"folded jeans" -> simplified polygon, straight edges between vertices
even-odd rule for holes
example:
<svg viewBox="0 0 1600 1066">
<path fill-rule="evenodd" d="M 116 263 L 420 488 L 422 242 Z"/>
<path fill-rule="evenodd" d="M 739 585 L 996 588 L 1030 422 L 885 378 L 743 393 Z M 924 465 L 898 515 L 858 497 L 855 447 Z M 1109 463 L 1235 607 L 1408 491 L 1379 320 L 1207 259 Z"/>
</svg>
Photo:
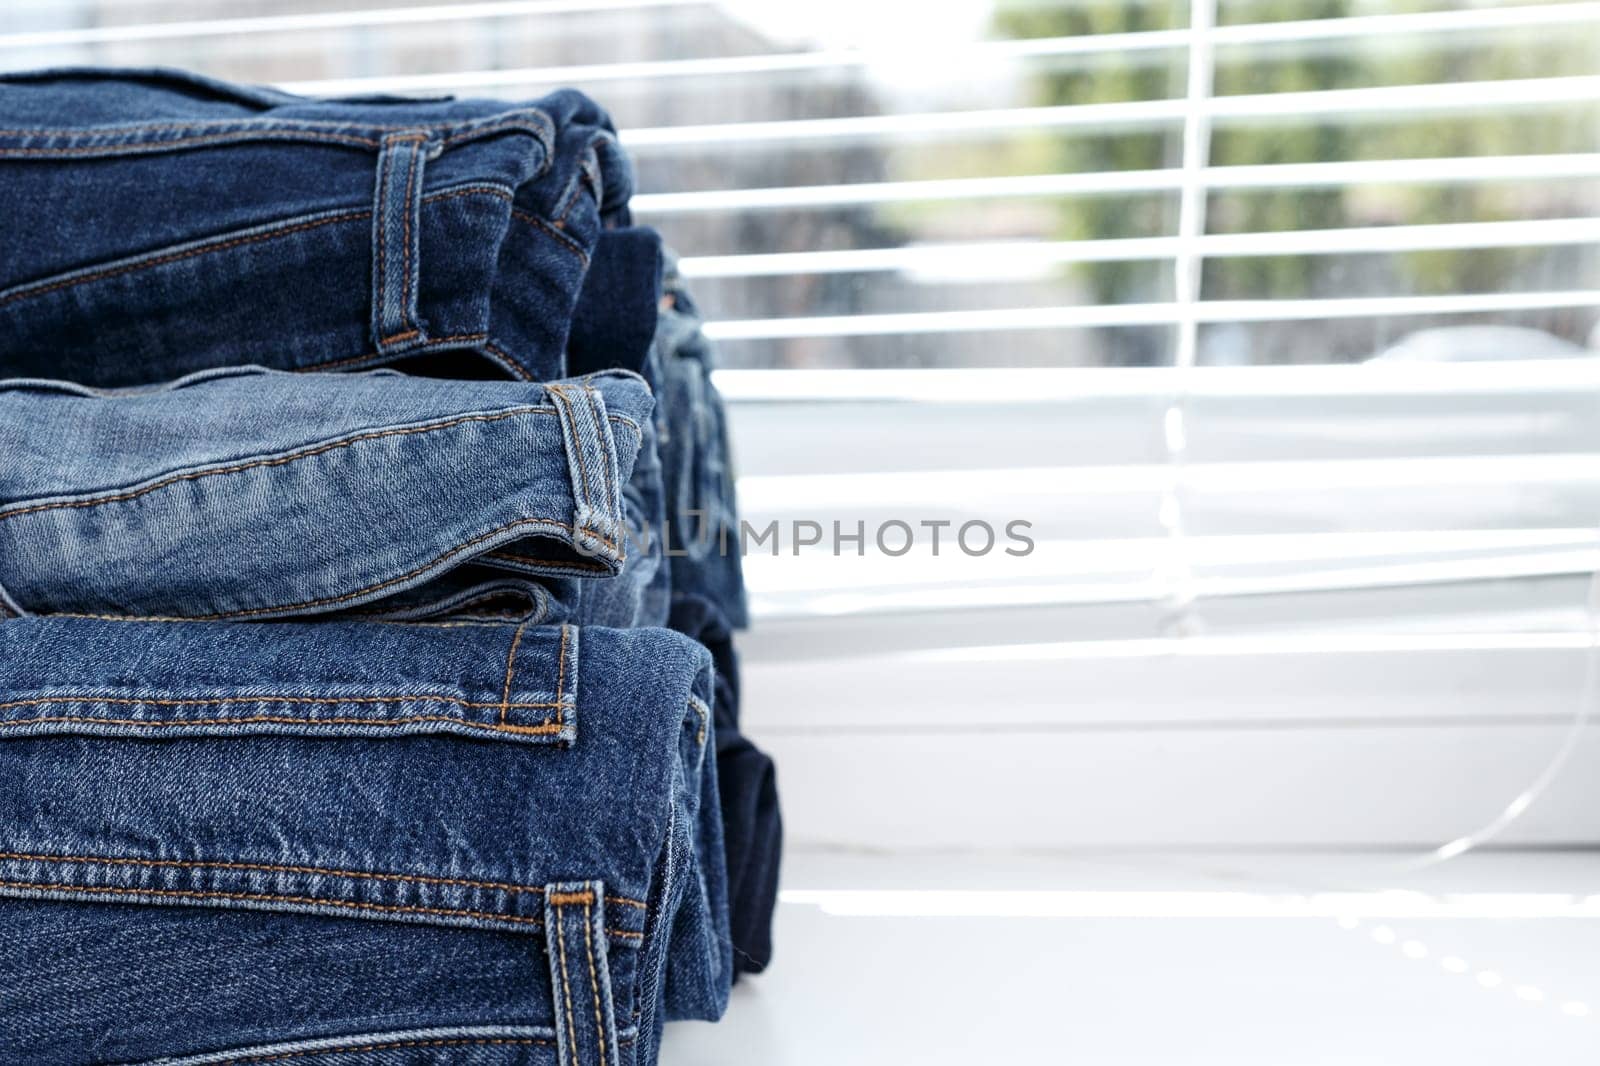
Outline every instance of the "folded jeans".
<svg viewBox="0 0 1600 1066">
<path fill-rule="evenodd" d="M 632 1066 L 653 1062 L 662 1021 L 679 1017 L 714 1018 L 724 1009 L 731 968 L 717 793 L 711 659 L 696 643 L 670 630 L 480 624 L 115 622 L 72 618 L 23 618 L 0 624 L 0 812 L 0 896 L 122 905 L 87 909 L 65 926 L 44 907 L 0 907 L 0 986 L 8 990 L 0 1060 L 76 1066 L 91 1046 L 102 1061 L 141 1061 L 289 1042 L 445 1026 L 522 1026 L 530 1045 L 507 1045 L 528 1061 Z M 449 992 L 403 995 L 400 1026 L 378 990 L 288 1013 L 263 990 L 288 998 L 344 981 L 337 942 L 308 953 L 294 930 L 328 928 L 324 916 L 366 920 L 378 928 L 351 934 L 353 965 L 390 945 L 397 959 L 442 942 L 416 925 L 470 930 L 495 967 L 520 977 L 513 1015 L 503 994 L 475 1004 Z M 196 947 L 148 961 L 125 948 L 152 905 L 268 912 L 283 936 L 255 936 L 270 924 L 258 918 L 229 932 L 249 941 L 234 964 Z M 164 917 L 151 923 L 174 941 L 185 938 L 182 921 Z M 203 911 L 190 911 L 196 937 L 218 926 Z M 207 973 L 204 996 L 171 992 Z"/>
</svg>

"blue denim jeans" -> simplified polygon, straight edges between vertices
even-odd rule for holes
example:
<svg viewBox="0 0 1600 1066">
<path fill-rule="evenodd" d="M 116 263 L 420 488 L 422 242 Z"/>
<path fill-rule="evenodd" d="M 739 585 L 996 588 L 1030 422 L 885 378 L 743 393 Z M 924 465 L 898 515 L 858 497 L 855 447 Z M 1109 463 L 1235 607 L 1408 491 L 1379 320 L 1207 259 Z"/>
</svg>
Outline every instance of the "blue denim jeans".
<svg viewBox="0 0 1600 1066">
<path fill-rule="evenodd" d="M 772 958 L 771 921 L 777 898 L 783 833 L 774 762 L 741 733 L 739 667 L 733 632 L 749 624 L 741 562 L 741 527 L 738 516 L 726 413 L 711 378 L 715 359 L 695 306 L 677 273 L 675 259 L 668 262 L 664 281 L 665 293 L 654 354 L 659 367 L 658 403 L 653 416 L 661 449 L 673 542 L 668 552 L 671 569 L 671 627 L 699 641 L 713 654 L 716 670 L 715 713 L 721 802 L 727 853 L 731 931 L 737 972 L 761 972 Z"/>
<path fill-rule="evenodd" d="M 0 378 L 0 425 L 0 896 L 0 1029 L 0 1062 L 556 1063 L 563 1066 L 652 1063 L 663 1020 L 718 1016 L 734 970 L 765 965 L 780 829 L 769 761 L 739 736 L 731 629 L 745 621 L 737 554 L 672 556 L 702 505 L 737 532 L 722 415 L 691 303 L 676 285 L 665 313 L 660 238 L 626 223 L 631 176 L 606 113 L 574 91 L 515 106 L 495 101 L 313 100 L 163 70 L 0 74 L 0 221 L 0 332 Z"/>
<path fill-rule="evenodd" d="M 0 366 L 5 376 L 39 376 L 112 386 L 160 381 L 219 365 L 258 364 L 287 369 L 349 369 L 452 351 L 480 358 L 512 377 L 535 380 L 559 379 L 568 332 L 589 259 L 602 226 L 626 222 L 632 176 L 607 114 L 581 94 L 566 90 L 523 105 L 485 100 L 311 99 L 169 71 L 62 70 L 0 74 L 0 158 L 5 196 L 0 199 Z"/>
<path fill-rule="evenodd" d="M 641 378 L 620 372 L 555 383 L 445 381 L 381 372 L 350 375 L 281 373 L 248 368 L 205 372 L 159 388 L 105 391 L 57 382 L 0 381 L 0 584 L 19 608 L 39 612 L 217 620 L 273 618 L 343 611 L 412 618 L 485 609 L 487 603 L 531 621 L 605 622 L 604 601 L 579 618 L 577 587 L 605 578 L 621 589 L 612 602 L 653 576 L 630 569 L 623 489 L 649 426 L 652 400 Z"/>
<path fill-rule="evenodd" d="M 482 1062 L 634 1066 L 654 1062 L 661 1022 L 670 1017 L 714 1018 L 724 1008 L 730 965 L 714 758 L 710 656 L 697 643 L 667 630 L 457 623 L 164 623 L 42 617 L 0 622 L 0 808 L 0 1061 L 46 1066 L 117 1062 L 252 1062 L 344 1046 L 351 1062 Z"/>
</svg>

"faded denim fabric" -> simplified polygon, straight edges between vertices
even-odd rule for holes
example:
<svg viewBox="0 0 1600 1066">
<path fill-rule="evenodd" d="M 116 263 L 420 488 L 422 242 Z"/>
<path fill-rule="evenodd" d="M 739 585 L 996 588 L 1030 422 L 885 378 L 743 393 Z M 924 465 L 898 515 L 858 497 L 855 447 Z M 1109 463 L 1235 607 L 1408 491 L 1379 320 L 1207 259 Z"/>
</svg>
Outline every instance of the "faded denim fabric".
<svg viewBox="0 0 1600 1066">
<path fill-rule="evenodd" d="M 55 382 L 0 382 L 0 582 L 20 608 L 34 612 L 216 619 L 256 619 L 354 609 L 406 592 L 396 610 L 412 615 L 462 609 L 468 602 L 512 595 L 511 572 L 588 580 L 622 574 L 627 563 L 622 496 L 653 402 L 639 377 L 618 372 L 547 384 L 427 380 L 394 374 L 302 375 L 245 369 L 205 372 L 161 388 L 106 391 Z M 524 616 L 540 622 L 561 616 L 560 601 L 533 582 L 523 582 Z M 432 580 L 472 560 L 473 579 L 430 588 Z"/>
<path fill-rule="evenodd" d="M 25 617 L 0 624 L 0 897 L 0 1059 L 37 1066 L 149 1061 L 251 1062 L 301 1049 L 344 1047 L 351 1063 L 650 1064 L 666 1017 L 716 1017 L 724 1007 L 730 968 L 716 783 L 710 656 L 693 641 L 667 630 L 482 624 L 288 623 L 169 623 Z"/>
<path fill-rule="evenodd" d="M 77 69 L 0 74 L 0 376 L 58 377 L 103 387 L 147 383 L 221 365 L 260 364 L 282 369 L 348 369 L 449 352 L 474 355 L 514 378 L 560 379 L 569 325 L 594 245 L 603 226 L 625 224 L 633 177 L 607 113 L 581 94 L 568 89 L 525 104 L 487 100 L 313 99 L 166 70 Z"/>
</svg>

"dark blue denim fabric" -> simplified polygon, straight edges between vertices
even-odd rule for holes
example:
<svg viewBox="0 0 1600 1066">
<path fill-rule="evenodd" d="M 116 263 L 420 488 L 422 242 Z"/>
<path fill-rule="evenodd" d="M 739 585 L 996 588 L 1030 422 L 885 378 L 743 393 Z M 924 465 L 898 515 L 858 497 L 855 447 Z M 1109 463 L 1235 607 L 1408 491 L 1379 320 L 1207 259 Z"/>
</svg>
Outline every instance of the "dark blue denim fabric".
<svg viewBox="0 0 1600 1066">
<path fill-rule="evenodd" d="M 677 273 L 675 259 L 668 264 L 657 343 L 661 354 L 662 381 L 652 384 L 658 399 L 656 415 L 667 492 L 672 505 L 669 517 L 674 533 L 674 588 L 706 596 L 718 607 L 732 628 L 746 628 L 748 619 L 740 546 L 740 532 L 726 414 L 721 397 L 711 379 L 716 363 L 710 343 L 701 330 L 700 315 Z"/>
<path fill-rule="evenodd" d="M 443 351 L 475 353 L 514 377 L 560 379 L 568 331 L 591 253 L 603 226 L 625 224 L 632 177 L 606 112 L 570 89 L 522 105 L 488 100 L 316 100 L 164 70 L 60 70 L 0 75 L 0 375 L 61 378 L 97 385 L 145 384 L 216 366 L 252 363 L 287 369 L 363 367 Z"/>
<path fill-rule="evenodd" d="M 672 584 L 671 627 L 700 641 L 715 656 L 717 683 L 717 752 L 730 884 L 731 931 L 737 972 L 760 972 L 771 962 L 771 924 L 777 897 L 783 832 L 773 761 L 739 732 L 739 666 L 732 632 L 749 624 L 741 561 L 741 537 L 724 406 L 712 382 L 714 356 L 693 303 L 670 258 L 665 275 L 666 292 L 657 339 L 658 382 L 652 381 L 659 399 L 653 418 L 661 448 L 673 543 L 668 550 Z"/>
<path fill-rule="evenodd" d="M 726 853 L 731 938 L 736 972 L 760 973 L 772 959 L 772 921 L 778 894 L 783 832 L 774 761 L 739 732 L 739 665 L 731 629 L 717 604 L 702 596 L 684 593 L 675 597 L 669 624 L 675 630 L 695 639 L 712 653 L 715 670 L 714 712 L 720 800 Z"/>
<path fill-rule="evenodd" d="M 665 261 L 660 235 L 646 227 L 627 227 L 605 231 L 597 243 L 576 306 L 568 343 L 566 372 L 573 376 L 610 369 L 622 369 L 642 374 L 657 333 L 657 313 L 662 298 Z"/>
<path fill-rule="evenodd" d="M 663 1021 L 720 1015 L 734 970 L 766 965 L 781 834 L 770 762 L 737 734 L 738 680 L 730 630 L 746 622 L 725 424 L 691 302 L 674 280 L 665 314 L 660 238 L 626 225 L 631 176 L 604 111 L 570 90 L 521 106 L 492 101 L 313 100 L 166 71 L 62 71 L 0 76 L 0 193 L 0 319 L 0 375 L 71 380 L 0 383 L 0 749 L 0 896 L 0 943 L 0 1063 L 295 1061 L 633 1066 L 653 1061 Z M 284 374 L 395 364 L 411 373 Z"/>
<path fill-rule="evenodd" d="M 741 562 L 740 534 L 725 410 L 711 379 L 715 359 L 694 305 L 677 272 L 675 258 L 663 253 L 658 237 L 648 229 L 612 230 L 602 235 L 579 302 L 569 353 L 568 372 L 587 373 L 615 367 L 642 372 L 657 396 L 652 447 L 660 456 L 659 491 L 662 505 L 653 524 L 665 546 L 657 578 L 664 578 L 668 613 L 651 624 L 666 624 L 702 642 L 716 657 L 719 772 L 730 881 L 730 905 L 736 970 L 759 973 L 772 959 L 771 924 L 778 888 L 782 827 L 773 762 L 738 731 L 738 665 L 732 630 L 749 624 Z M 631 487 L 655 484 L 655 474 L 637 467 Z M 640 327 L 651 324 L 653 338 Z"/>
<path fill-rule="evenodd" d="M 730 961 L 715 767 L 710 656 L 696 643 L 668 630 L 478 624 L 294 623 L 168 623 L 28 617 L 0 622 L 0 895 L 56 903 L 0 904 L 0 1061 L 47 1066 L 218 1054 L 202 1061 L 246 1061 L 307 1040 L 361 1047 L 415 1043 L 403 1062 L 651 1063 L 666 1017 L 716 1017 L 725 1005 Z M 239 921 L 223 923 L 196 907 L 232 910 Z"/>
</svg>

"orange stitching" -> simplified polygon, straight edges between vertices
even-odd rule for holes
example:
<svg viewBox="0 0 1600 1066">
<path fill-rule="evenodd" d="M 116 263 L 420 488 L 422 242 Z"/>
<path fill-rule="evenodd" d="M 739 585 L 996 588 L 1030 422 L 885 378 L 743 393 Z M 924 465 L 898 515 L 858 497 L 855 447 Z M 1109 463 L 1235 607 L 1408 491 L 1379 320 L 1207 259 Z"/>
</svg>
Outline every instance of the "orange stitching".
<svg viewBox="0 0 1600 1066">
<path fill-rule="evenodd" d="M 525 622 L 515 629 L 508 654 L 502 698 L 499 713 L 499 723 L 504 725 L 510 706 L 510 696 L 515 662 L 518 649 L 527 623 Z M 560 688 L 558 682 L 557 697 L 559 701 L 561 695 Z"/>
<path fill-rule="evenodd" d="M 383 208 L 387 203 L 391 171 L 395 152 L 389 151 L 380 155 L 379 185 L 375 207 L 374 224 L 378 258 L 377 269 L 374 317 L 381 320 L 384 294 L 388 287 L 387 246 L 385 219 Z M 388 343 L 389 338 L 380 338 L 378 344 Z"/>
<path fill-rule="evenodd" d="M 508 202 L 514 198 L 510 192 L 497 186 L 487 185 L 472 185 L 465 187 L 428 194 L 423 197 L 423 202 L 431 203 L 463 196 L 476 195 L 490 195 Z"/>
<path fill-rule="evenodd" d="M 603 466 L 607 489 L 606 505 L 608 510 L 619 501 L 611 469 L 612 463 L 608 460 Z M 604 429 L 604 421 L 596 396 L 596 391 L 590 384 L 583 387 L 591 410 L 595 417 L 597 428 Z"/>
<path fill-rule="evenodd" d="M 582 508 L 586 510 L 591 507 L 591 492 L 587 475 L 587 466 L 585 458 L 585 447 L 570 407 L 571 401 L 567 397 L 565 387 L 552 384 L 547 386 L 547 391 L 558 396 L 564 401 L 558 408 L 569 427 L 572 437 L 572 449 L 577 459 L 583 487 L 583 495 Z M 582 528 L 584 532 L 594 533 L 587 525 Z"/>
<path fill-rule="evenodd" d="M 595 1013 L 594 1018 L 596 1028 L 599 1053 L 599 1066 L 606 1066 L 606 1047 L 598 987 L 598 978 L 596 970 L 593 946 L 592 904 L 585 902 L 585 944 L 591 981 L 591 994 Z"/>
<path fill-rule="evenodd" d="M 90 894 L 132 895 L 208 899 L 230 899 L 307 904 L 389 912 L 468 917 L 536 926 L 542 925 L 542 919 L 469 910 L 369 903 L 353 901 L 261 893 L 224 893 L 197 890 L 145 889 L 104 886 L 90 886 L 55 883 L 40 883 L 0 880 L 0 886 L 31 891 L 58 891 Z M 627 939 L 643 939 L 643 933 L 607 929 L 608 934 Z"/>
<path fill-rule="evenodd" d="M 89 723 L 103 725 L 120 725 L 153 728 L 178 728 L 188 726 L 221 726 L 243 724 L 288 724 L 304 726 L 337 725 L 363 725 L 381 727 L 392 727 L 415 723 L 452 723 L 468 728 L 522 735 L 549 735 L 558 733 L 563 729 L 559 721 L 548 721 L 537 726 L 518 726 L 475 722 L 468 719 L 444 716 L 410 716 L 389 720 L 377 719 L 336 717 L 312 719 L 281 716 L 245 716 L 229 718 L 191 719 L 172 721 L 155 721 L 144 719 L 121 719 L 90 716 L 43 716 L 0 722 L 0 729 L 43 723 Z"/>
<path fill-rule="evenodd" d="M 557 701 L 557 721 L 561 723 L 564 710 L 564 705 L 567 698 L 565 687 L 565 669 L 567 654 L 569 627 L 563 624 L 560 628 L 561 636 L 560 647 L 558 653 L 558 682 L 556 691 Z"/>
<path fill-rule="evenodd" d="M 293 368 L 295 372 L 319 372 L 333 368 L 386 359 L 396 358 L 394 353 L 370 352 L 361 355 L 349 357 Z M 433 338 L 418 347 L 415 352 L 422 352 L 451 343 L 460 342 L 480 342 L 489 335 L 484 332 L 478 332 Z"/>
<path fill-rule="evenodd" d="M 558 892 L 549 894 L 548 901 L 551 905 L 558 906 L 582 904 L 587 903 L 592 904 L 595 896 L 591 890 L 562 893 Z"/>
<path fill-rule="evenodd" d="M 136 262 L 85 275 L 79 275 L 40 287 L 32 287 L 0 298 L 2 304 L 105 278 L 154 267 L 211 252 L 269 239 L 336 222 L 357 221 L 371 217 L 372 211 L 365 209 L 358 209 L 336 216 L 219 243 L 207 244 L 182 252 Z M 476 186 L 426 195 L 422 201 L 427 204 L 460 196 L 486 194 L 510 201 L 510 194 L 494 187 Z M 466 339 L 459 337 L 438 340 Z"/>
<path fill-rule="evenodd" d="M 0 136 L 56 136 L 113 135 L 175 129 L 189 129 L 222 126 L 246 128 L 240 124 L 256 120 L 224 119 L 115 126 L 45 127 L 26 129 L 0 129 Z M 459 129 L 458 137 L 471 136 L 472 128 L 463 128 L 463 122 L 411 123 L 382 124 L 362 122 L 354 123 L 301 118 L 292 120 L 297 125 L 290 127 L 260 126 L 265 129 L 283 128 L 293 132 L 301 126 L 345 129 L 354 126 L 369 130 L 435 131 L 449 129 Z M 551 122 L 548 113 L 539 108 L 528 107 L 500 112 L 505 115 L 539 117 Z M 519 120 L 507 118 L 500 125 L 513 124 Z M 280 118 L 272 121 L 286 121 Z"/>
<path fill-rule="evenodd" d="M 407 183 L 402 210 L 403 240 L 402 314 L 403 320 L 414 327 L 409 335 L 413 336 L 420 332 L 415 326 L 411 313 L 411 291 L 410 287 L 411 259 L 411 200 L 416 172 L 421 166 L 420 152 L 412 152 L 407 171 Z M 396 138 L 400 142 L 419 144 L 427 138 L 425 134 Z M 388 340 L 404 340 L 405 334 Z"/>
<path fill-rule="evenodd" d="M 493 357 L 515 376 L 525 381 L 534 381 L 533 376 L 529 373 L 507 353 L 496 345 L 486 340 L 481 344 L 481 348 L 488 354 Z"/>
<path fill-rule="evenodd" d="M 586 149 L 588 155 L 580 161 L 579 172 L 564 207 L 555 221 L 556 228 L 562 228 L 571 211 L 576 204 L 583 189 L 588 188 L 596 202 L 597 207 L 603 196 L 597 180 L 585 164 L 589 158 L 595 158 L 592 145 Z M 600 168 L 596 157 L 595 170 Z"/>
<path fill-rule="evenodd" d="M 557 937 L 562 984 L 566 1010 L 569 1036 L 568 1047 L 572 1054 L 573 1066 L 578 1064 L 576 1037 L 564 940 L 564 918 L 559 914 L 559 905 L 554 923 Z M 556 904 L 563 894 L 552 893 L 547 896 L 549 903 Z"/>
<path fill-rule="evenodd" d="M 377 1044 L 353 1045 L 270 1054 L 225 1060 L 220 1066 L 246 1066 L 250 1064 L 285 1060 L 290 1058 L 341 1053 L 359 1053 L 392 1049 L 461 1046 L 531 1045 L 538 1046 L 552 1046 L 553 1041 L 531 1038 L 453 1038 L 446 1039 L 407 1041 L 395 1041 Z"/>
<path fill-rule="evenodd" d="M 266 129 L 250 129 L 156 141 L 139 141 L 122 144 L 52 148 L 18 148 L 0 147 L 0 158 L 18 156 L 36 156 L 59 157 L 138 154 L 153 148 L 220 142 L 265 139 L 307 139 L 376 148 L 380 145 L 377 140 L 353 134 L 336 134 L 302 130 Z M 30 132 L 23 131 L 23 135 L 34 135 Z M 8 131 L 0 131 L 1 136 Z"/>
<path fill-rule="evenodd" d="M 381 338 L 381 343 L 397 343 L 418 336 L 421 330 L 413 329 L 406 332 L 396 334 Z"/>
<path fill-rule="evenodd" d="M 442 422 L 378 430 L 338 439 L 296 452 L 235 464 L 231 466 L 200 470 L 171 476 L 141 488 L 118 494 L 83 500 L 51 502 L 0 513 L 0 521 L 19 516 L 50 510 L 87 508 L 132 499 L 180 482 L 236 473 L 256 468 L 279 466 L 365 441 L 395 436 L 413 435 L 443 429 L 470 422 L 494 422 L 525 414 L 540 413 L 542 409 L 524 407 L 486 414 L 458 416 Z"/>
<path fill-rule="evenodd" d="M 589 254 L 570 236 L 539 216 L 513 208 L 510 212 L 512 216 L 530 224 L 544 231 L 565 245 L 578 256 L 586 268 L 590 261 Z"/>
<path fill-rule="evenodd" d="M 501 882 L 435 877 L 417 874 L 399 874 L 331 868 L 268 864 L 188 860 L 158 860 L 69 855 L 52 855 L 0 852 L 0 861 L 29 861 L 67 864 L 131 865 L 151 867 L 199 868 L 293 873 L 458 886 L 498 890 L 513 893 L 528 893 L 543 894 L 543 887 Z M 626 897 L 608 895 L 605 901 L 647 910 L 647 903 Z"/>
<path fill-rule="evenodd" d="M 533 925 L 543 924 L 540 919 L 461 909 L 382 904 L 268 893 L 227 893 L 204 890 L 150 889 L 109 886 L 93 886 L 58 883 L 37 883 L 0 880 L 0 886 L 29 890 L 42 890 L 125 895 L 144 895 L 161 897 L 230 899 L 324 905 L 375 911 L 473 917 Z"/>
<path fill-rule="evenodd" d="M 357 220 L 371 216 L 369 211 L 364 210 L 325 217 L 265 232 L 200 246 L 183 251 L 82 275 L 39 286 L 25 288 L 0 298 L 0 306 L 29 297 L 37 296 L 88 282 L 167 264 L 211 252 L 263 241 L 336 223 Z"/>
<path fill-rule="evenodd" d="M 248 695 L 207 698 L 156 698 L 116 697 L 89 695 L 62 695 L 33 698 L 0 703 L 0 709 L 58 703 L 76 703 L 87 702 L 126 705 L 179 706 L 203 706 L 237 703 L 245 704 L 257 702 L 320 705 L 336 705 L 349 703 L 439 702 L 475 709 L 500 707 L 500 702 L 471 701 L 455 697 L 432 694 L 401 694 L 390 696 L 308 697 L 263 695 L 259 696 Z M 553 708 L 560 705 L 555 702 L 523 703 L 510 703 L 511 708 L 524 709 Z"/>
</svg>

